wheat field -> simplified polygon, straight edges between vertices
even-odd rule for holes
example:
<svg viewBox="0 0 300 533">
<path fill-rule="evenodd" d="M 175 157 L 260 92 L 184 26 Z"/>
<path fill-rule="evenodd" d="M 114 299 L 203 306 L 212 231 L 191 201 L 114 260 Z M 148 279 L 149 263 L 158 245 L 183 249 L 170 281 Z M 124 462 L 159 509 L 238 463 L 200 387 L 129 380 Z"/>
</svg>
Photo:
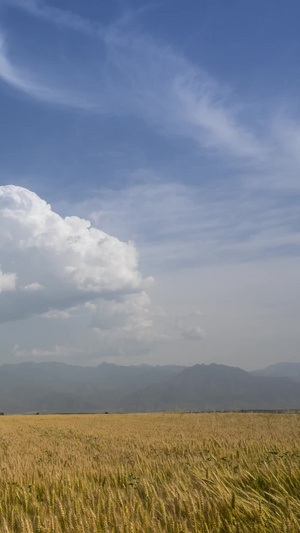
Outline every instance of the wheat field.
<svg viewBox="0 0 300 533">
<path fill-rule="evenodd" d="M 0 418 L 0 533 L 122 532 L 130 533 L 165 532 L 183 533 L 196 532 L 300 532 L 300 416 L 296 414 L 209 413 L 205 414 L 167 414 L 9 416 Z"/>
</svg>

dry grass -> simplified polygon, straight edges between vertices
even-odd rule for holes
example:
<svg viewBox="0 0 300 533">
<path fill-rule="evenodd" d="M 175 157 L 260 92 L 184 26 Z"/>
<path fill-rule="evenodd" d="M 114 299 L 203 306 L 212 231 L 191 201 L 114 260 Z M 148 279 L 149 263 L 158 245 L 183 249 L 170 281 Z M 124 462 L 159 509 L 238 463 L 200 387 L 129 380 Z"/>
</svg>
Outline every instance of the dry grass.
<svg viewBox="0 0 300 533">
<path fill-rule="evenodd" d="M 300 416 L 295 414 L 212 414 L 81 415 L 59 416 L 22 416 L 0 417 L 0 533 L 41 533 L 82 532 L 93 533 L 108 532 L 149 533 L 170 532 L 179 533 L 202 532 L 300 532 Z"/>
</svg>

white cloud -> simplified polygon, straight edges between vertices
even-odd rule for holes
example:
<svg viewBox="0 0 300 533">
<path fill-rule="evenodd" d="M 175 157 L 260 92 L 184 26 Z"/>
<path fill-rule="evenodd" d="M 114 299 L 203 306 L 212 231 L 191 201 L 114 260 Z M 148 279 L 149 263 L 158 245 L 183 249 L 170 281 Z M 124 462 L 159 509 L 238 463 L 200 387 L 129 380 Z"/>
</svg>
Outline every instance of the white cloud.
<svg viewBox="0 0 300 533">
<path fill-rule="evenodd" d="M 187 340 L 202 340 L 205 336 L 205 331 L 198 326 L 187 326 L 179 328 L 181 329 L 182 337 Z"/>
<path fill-rule="evenodd" d="M 66 27 L 76 31 L 87 33 L 89 34 L 95 30 L 96 26 L 91 23 L 87 20 L 69 11 L 60 9 L 46 4 L 46 3 L 41 0 L 37 2 L 34 0 L 2 0 L 2 4 L 22 10 L 38 18 L 47 20 L 59 26 Z"/>
<path fill-rule="evenodd" d="M 100 301 L 96 309 L 91 309 L 92 312 L 89 324 L 95 334 L 102 348 L 107 354 L 122 355 L 140 355 L 151 350 L 156 346 L 171 339 L 167 333 L 156 323 L 157 319 L 156 313 L 151 308 L 149 296 L 144 292 L 131 295 L 117 301 Z"/>
<path fill-rule="evenodd" d="M 51 310 L 47 312 L 42 314 L 42 318 L 43 317 L 47 319 L 53 319 L 58 320 L 65 319 L 69 319 L 71 315 L 70 314 L 70 310 L 66 311 L 63 311 Z M 95 304 L 94 304 L 95 306 L 97 305 Z"/>
<path fill-rule="evenodd" d="M 152 321 L 150 313 L 150 298 L 144 291 L 140 293 L 131 295 L 116 301 L 101 300 L 98 305 L 93 315 L 91 323 L 94 328 L 101 330 L 109 330 L 113 327 L 127 331 L 138 331 L 152 326 Z"/>
<path fill-rule="evenodd" d="M 140 356 L 181 335 L 166 312 L 164 316 L 153 308 L 146 290 L 152 282 L 151 278 L 143 279 L 138 270 L 137 253 L 133 244 L 123 242 L 92 226 L 89 221 L 78 217 L 62 217 L 53 211 L 48 204 L 34 193 L 23 188 L 10 185 L 0 187 L 0 250 L 3 272 L 0 278 L 3 291 L 0 297 L 0 323 L 19 321 L 13 330 L 5 325 L 8 338 L 10 330 L 13 343 L 19 342 L 12 355 L 17 359 L 48 359 L 98 360 L 102 357 L 122 356 L 131 357 Z M 24 325 L 24 319 L 28 320 L 28 326 Z"/>
<path fill-rule="evenodd" d="M 126 301 L 126 296 L 141 292 L 147 283 L 138 271 L 137 253 L 132 243 L 125 243 L 91 226 L 89 221 L 76 217 L 61 218 L 48 204 L 34 193 L 23 188 L 10 185 L 0 187 L 0 250 L 3 272 L 0 273 L 0 286 L 2 291 L 0 301 L 0 322 L 24 318 L 36 314 L 42 314 L 53 310 L 64 311 L 78 304 L 100 299 L 111 301 L 123 299 L 127 310 L 131 306 Z"/>
<path fill-rule="evenodd" d="M 77 350 L 70 346 L 63 346 L 57 345 L 52 349 L 43 349 L 39 348 L 25 349 L 21 349 L 17 343 L 13 349 L 13 354 L 15 358 L 29 360 L 36 359 L 54 359 L 54 360 L 67 358 L 75 354 Z"/>
<path fill-rule="evenodd" d="M 16 274 L 14 273 L 3 273 L 0 267 L 0 294 L 4 291 L 10 291 L 15 290 L 16 286 Z"/>
<path fill-rule="evenodd" d="M 39 283 L 31 283 L 31 284 L 24 286 L 24 290 L 27 291 L 39 291 L 43 289 L 43 286 Z"/>
</svg>

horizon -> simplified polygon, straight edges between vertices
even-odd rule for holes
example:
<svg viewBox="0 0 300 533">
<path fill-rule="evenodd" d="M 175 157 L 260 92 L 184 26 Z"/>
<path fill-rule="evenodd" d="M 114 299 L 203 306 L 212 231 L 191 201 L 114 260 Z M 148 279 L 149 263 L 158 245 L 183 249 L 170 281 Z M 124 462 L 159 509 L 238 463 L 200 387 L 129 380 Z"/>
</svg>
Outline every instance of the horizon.
<svg viewBox="0 0 300 533">
<path fill-rule="evenodd" d="M 52 364 L 59 364 L 67 366 L 73 366 L 81 368 L 96 368 L 102 365 L 108 365 L 122 367 L 148 367 L 152 368 L 159 367 L 163 367 L 167 366 L 172 367 L 191 368 L 194 366 L 225 366 L 231 368 L 237 368 L 251 373 L 252 372 L 263 370 L 267 368 L 276 366 L 285 365 L 300 365 L 300 361 L 290 362 L 287 361 L 283 362 L 272 363 L 266 367 L 256 368 L 251 371 L 239 366 L 229 365 L 225 363 L 220 363 L 212 362 L 208 363 L 196 362 L 191 365 L 178 365 L 170 363 L 164 364 L 152 364 L 148 363 L 130 364 L 119 364 L 111 362 L 106 361 L 102 361 L 96 365 L 83 365 L 71 363 L 67 363 L 62 361 L 32 361 L 28 360 L 28 361 L 5 363 L 0 364 L 0 368 L 7 365 L 14 365 L 39 364 L 43 365 Z"/>
<path fill-rule="evenodd" d="M 256 3 L 194 2 L 188 7 L 178 0 L 161 0 L 140 4 L 139 0 L 112 0 L 108 3 L 83 3 L 78 0 L 0 0 L 0 106 L 1 118 L 0 167 L 0 364 L 51 361 L 83 366 L 97 366 L 103 361 L 123 365 L 168 365 L 223 364 L 251 371 L 281 362 L 299 361 L 300 328 L 300 222 L 299 213 L 300 191 L 299 31 L 300 3 L 293 0 L 287 6 L 279 1 Z"/>
</svg>

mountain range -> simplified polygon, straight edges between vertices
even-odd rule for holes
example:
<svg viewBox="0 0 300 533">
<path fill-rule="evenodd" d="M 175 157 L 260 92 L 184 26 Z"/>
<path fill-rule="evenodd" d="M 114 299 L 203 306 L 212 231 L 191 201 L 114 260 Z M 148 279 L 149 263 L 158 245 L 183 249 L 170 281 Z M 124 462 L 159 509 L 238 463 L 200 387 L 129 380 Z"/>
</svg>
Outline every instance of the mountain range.
<svg viewBox="0 0 300 533">
<path fill-rule="evenodd" d="M 145 412 L 175 410 L 204 411 L 211 410 L 239 410 L 300 409 L 300 363 L 280 363 L 255 372 L 248 372 L 239 368 L 215 364 L 206 365 L 200 364 L 189 367 L 171 365 L 163 366 L 120 366 L 113 364 L 103 363 L 96 367 L 83 367 L 54 362 L 36 363 L 29 362 L 17 364 L 5 364 L 0 367 L 0 410 L 6 414 L 35 412 L 46 413 L 117 412 Z"/>
<path fill-rule="evenodd" d="M 253 372 L 254 376 L 255 375 L 270 377 L 288 377 L 296 381 L 300 382 L 300 363 L 290 363 L 279 363 L 271 365 L 261 370 Z"/>
</svg>

